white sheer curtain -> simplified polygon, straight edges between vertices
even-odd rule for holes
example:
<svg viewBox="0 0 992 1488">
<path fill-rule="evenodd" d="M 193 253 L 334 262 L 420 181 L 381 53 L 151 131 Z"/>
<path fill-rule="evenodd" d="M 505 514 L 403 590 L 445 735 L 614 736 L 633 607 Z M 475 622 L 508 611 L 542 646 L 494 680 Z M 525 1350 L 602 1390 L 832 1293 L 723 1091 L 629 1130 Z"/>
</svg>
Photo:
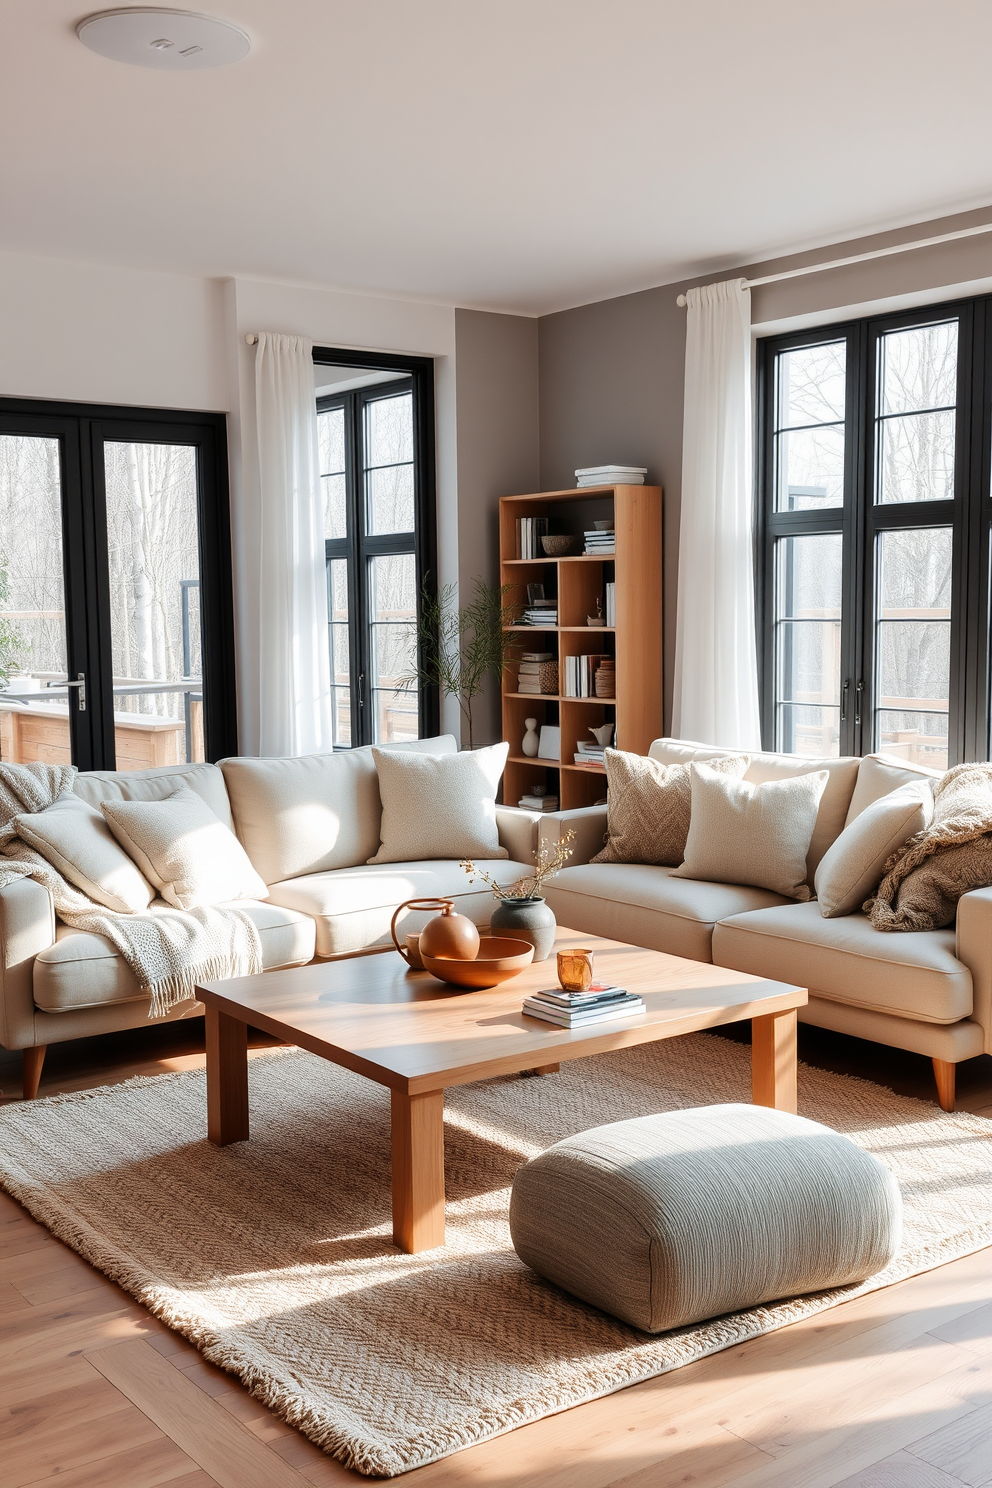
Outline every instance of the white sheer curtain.
<svg viewBox="0 0 992 1488">
<path fill-rule="evenodd" d="M 740 279 L 691 289 L 687 295 L 687 333 L 673 731 L 675 736 L 721 746 L 756 749 L 761 745 L 758 702 L 753 567 L 750 298 Z"/>
<path fill-rule="evenodd" d="M 248 602 L 257 617 L 255 690 L 258 709 L 258 752 L 264 756 L 289 756 L 332 749 L 329 648 L 322 495 L 320 485 L 312 343 L 298 337 L 261 333 L 258 338 L 255 363 L 256 432 L 258 461 L 257 572 L 250 576 Z"/>
</svg>

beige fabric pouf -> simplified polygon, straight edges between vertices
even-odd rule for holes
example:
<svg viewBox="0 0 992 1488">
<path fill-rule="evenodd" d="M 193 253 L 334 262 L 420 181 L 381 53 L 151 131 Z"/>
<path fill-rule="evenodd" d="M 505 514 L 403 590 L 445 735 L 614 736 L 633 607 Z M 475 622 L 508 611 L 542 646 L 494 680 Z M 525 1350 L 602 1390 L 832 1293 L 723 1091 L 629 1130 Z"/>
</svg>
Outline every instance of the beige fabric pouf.
<svg viewBox="0 0 992 1488">
<path fill-rule="evenodd" d="M 857 1282 L 882 1270 L 899 1247 L 902 1205 L 897 1182 L 886 1167 L 847 1138 L 815 1122 L 765 1107 L 735 1104 L 682 1110 L 604 1125 L 559 1142 L 518 1170 L 513 1185 L 510 1214 L 513 1244 L 522 1261 L 562 1289 L 648 1333 L 662 1332 L 774 1300 Z"/>
</svg>

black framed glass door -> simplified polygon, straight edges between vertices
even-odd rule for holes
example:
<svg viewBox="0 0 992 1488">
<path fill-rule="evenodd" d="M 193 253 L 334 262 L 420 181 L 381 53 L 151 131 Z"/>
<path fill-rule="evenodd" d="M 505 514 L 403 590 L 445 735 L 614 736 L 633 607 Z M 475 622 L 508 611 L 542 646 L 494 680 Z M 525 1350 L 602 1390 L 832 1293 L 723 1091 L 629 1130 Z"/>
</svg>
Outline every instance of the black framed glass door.
<svg viewBox="0 0 992 1488">
<path fill-rule="evenodd" d="M 232 605 L 224 417 L 0 400 L 0 757 L 10 762 L 74 762 L 81 768 L 139 769 L 218 757 L 236 751 Z"/>
</svg>

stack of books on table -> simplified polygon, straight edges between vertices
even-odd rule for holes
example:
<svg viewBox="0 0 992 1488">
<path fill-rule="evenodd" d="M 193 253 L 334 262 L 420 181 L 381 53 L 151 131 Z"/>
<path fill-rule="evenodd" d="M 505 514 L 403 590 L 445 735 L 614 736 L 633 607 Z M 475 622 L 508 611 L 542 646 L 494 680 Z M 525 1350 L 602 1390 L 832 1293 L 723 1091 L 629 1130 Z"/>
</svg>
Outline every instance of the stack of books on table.
<svg viewBox="0 0 992 1488">
<path fill-rule="evenodd" d="M 597 769 L 605 769 L 605 748 L 594 743 L 588 743 L 578 741 L 574 758 L 574 764 Z"/>
<path fill-rule="evenodd" d="M 525 560 L 540 559 L 545 556 L 541 542 L 541 537 L 549 533 L 549 519 L 545 517 L 536 518 L 518 518 L 516 524 L 518 557 Z"/>
<path fill-rule="evenodd" d="M 515 623 L 526 625 L 556 627 L 558 622 L 557 611 L 557 598 L 552 598 L 529 603 L 523 612 L 522 619 Z"/>
<path fill-rule="evenodd" d="M 518 806 L 532 810 L 547 812 L 558 811 L 558 797 L 549 795 L 538 796 L 526 794 L 518 800 Z"/>
<path fill-rule="evenodd" d="M 543 693 L 557 694 L 557 664 L 554 653 L 549 651 L 537 652 L 523 652 L 519 663 L 517 692 L 540 694 Z"/>
<path fill-rule="evenodd" d="M 608 693 L 600 693 L 597 689 L 597 679 L 599 670 L 605 666 L 614 666 L 613 658 L 605 653 L 593 653 L 574 656 L 566 656 L 565 661 L 565 681 L 564 696 L 571 697 L 613 696 L 615 671 L 610 673 L 610 689 Z"/>
<path fill-rule="evenodd" d="M 613 658 L 607 657 L 595 671 L 594 684 L 594 695 L 598 698 L 614 698 L 616 694 L 616 679 L 615 662 Z"/>
<path fill-rule="evenodd" d="M 593 982 L 585 993 L 570 993 L 560 988 L 554 988 L 538 992 L 525 999 L 522 1010 L 529 1015 L 568 1028 L 576 1028 L 614 1019 L 627 1018 L 647 1011 L 642 998 L 619 987 Z"/>
<path fill-rule="evenodd" d="M 575 474 L 578 487 L 619 484 L 634 485 L 643 485 L 647 472 L 647 467 L 631 467 L 613 464 L 575 470 Z"/>
<path fill-rule="evenodd" d="M 585 545 L 584 549 L 585 555 L 613 555 L 615 551 L 615 529 L 606 531 L 594 530 L 584 532 Z"/>
</svg>

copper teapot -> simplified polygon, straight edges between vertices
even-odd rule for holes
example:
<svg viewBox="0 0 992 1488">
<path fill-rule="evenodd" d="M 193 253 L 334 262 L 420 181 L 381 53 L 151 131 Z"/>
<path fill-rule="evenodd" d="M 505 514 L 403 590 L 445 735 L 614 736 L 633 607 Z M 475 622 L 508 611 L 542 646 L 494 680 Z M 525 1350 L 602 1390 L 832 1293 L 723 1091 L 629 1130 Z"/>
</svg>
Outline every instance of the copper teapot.
<svg viewBox="0 0 992 1488">
<path fill-rule="evenodd" d="M 419 969 L 411 954 L 411 948 L 400 944 L 396 932 L 397 919 L 405 909 L 441 911 L 426 923 L 419 936 L 419 952 L 423 955 L 469 961 L 477 957 L 480 944 L 480 933 L 471 919 L 455 912 L 453 899 L 425 898 L 406 901 L 398 906 L 392 918 L 390 932 L 396 949 L 410 967 Z"/>
</svg>

